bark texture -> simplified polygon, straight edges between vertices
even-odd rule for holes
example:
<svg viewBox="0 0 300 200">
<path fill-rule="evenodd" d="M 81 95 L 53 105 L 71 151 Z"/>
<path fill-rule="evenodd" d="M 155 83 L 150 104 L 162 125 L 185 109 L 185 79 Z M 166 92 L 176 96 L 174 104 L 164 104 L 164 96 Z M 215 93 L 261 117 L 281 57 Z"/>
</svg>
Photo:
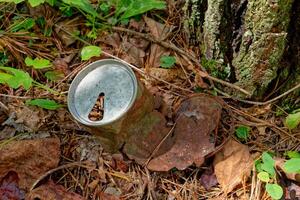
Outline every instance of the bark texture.
<svg viewBox="0 0 300 200">
<path fill-rule="evenodd" d="M 231 76 L 222 76 L 218 78 L 225 78 L 238 85 L 250 92 L 252 98 L 262 99 L 271 88 L 274 82 L 283 83 L 288 76 L 292 85 L 300 81 L 299 74 L 291 73 L 299 71 L 300 62 L 299 58 L 295 58 L 289 51 L 293 51 L 299 55 L 300 43 L 293 38 L 299 38 L 299 33 L 295 35 L 294 31 L 299 29 L 299 2 L 294 0 L 206 0 L 186 1 L 186 17 L 189 24 L 194 24 L 193 29 L 190 29 L 191 26 L 186 26 L 189 30 L 190 34 L 197 38 L 202 51 L 201 57 L 217 66 L 213 69 L 223 73 L 227 71 L 231 72 Z M 200 13 L 205 13 L 202 23 L 198 24 L 192 21 L 197 19 L 190 16 L 200 16 Z M 237 96 L 247 98 L 236 91 L 231 92 Z M 281 66 L 285 61 L 294 63 L 290 65 Z M 226 67 L 230 67 L 230 70 L 225 70 Z M 201 26 L 201 28 L 195 28 L 195 26 Z M 280 75 L 284 72 L 285 76 Z M 192 4 L 197 6 L 190 6 Z M 219 73 L 212 73 L 213 75 Z"/>
</svg>

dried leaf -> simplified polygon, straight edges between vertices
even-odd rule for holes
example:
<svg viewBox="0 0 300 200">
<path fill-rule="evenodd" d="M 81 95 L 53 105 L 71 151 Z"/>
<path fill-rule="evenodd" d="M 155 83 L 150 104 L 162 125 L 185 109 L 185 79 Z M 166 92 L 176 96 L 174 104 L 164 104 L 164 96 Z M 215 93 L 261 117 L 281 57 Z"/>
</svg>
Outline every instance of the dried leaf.
<svg viewBox="0 0 300 200">
<path fill-rule="evenodd" d="M 211 96 L 200 94 L 191 97 L 184 101 L 180 104 L 176 114 L 176 125 L 174 130 L 175 144 L 165 153 L 152 159 L 149 163 L 147 167 L 152 170 L 157 171 L 167 171 L 175 167 L 178 169 L 182 170 L 194 163 L 198 166 L 204 163 L 204 157 L 215 150 L 214 143 L 210 143 L 210 134 L 217 128 L 221 114 L 222 107 L 221 103 Z"/>
<path fill-rule="evenodd" d="M 285 195 L 287 195 L 285 199 L 289 199 L 293 200 L 300 199 L 300 186 L 297 185 L 293 183 L 292 182 L 290 186 L 288 186 L 287 190 L 287 194 Z"/>
<path fill-rule="evenodd" d="M 25 194 L 24 191 L 20 190 L 19 185 L 19 178 L 17 173 L 13 171 L 9 171 L 0 181 L 0 195 L 1 199 L 6 200 L 18 200 L 23 199 L 25 198 Z"/>
<path fill-rule="evenodd" d="M 253 163 L 253 159 L 250 154 L 247 146 L 239 143 L 233 140 L 231 140 L 226 143 L 221 152 L 217 152 L 214 162 L 215 173 L 220 184 L 224 192 L 227 193 L 231 192 L 237 185 L 241 184 L 245 177 L 249 177 Z"/>
<path fill-rule="evenodd" d="M 13 107 L 15 108 L 13 108 L 16 113 L 16 115 L 17 119 L 16 119 L 15 123 L 24 125 L 28 128 L 23 127 L 32 131 L 37 131 L 42 124 L 42 120 L 44 116 L 44 112 L 36 108 L 28 108 L 27 106 L 23 106 L 20 108 Z M 19 130 L 16 131 L 20 132 Z"/>
<path fill-rule="evenodd" d="M 65 32 L 67 32 L 77 35 L 75 34 L 79 33 L 79 30 L 77 26 L 78 22 L 77 20 L 64 20 L 66 21 L 59 22 L 55 28 L 55 32 L 56 32 L 58 36 L 65 45 L 68 46 L 76 42 L 76 39 L 72 36 Z M 61 27 L 63 28 L 60 28 Z M 66 31 L 63 31 L 64 30 Z"/>
<path fill-rule="evenodd" d="M 31 187 L 33 183 L 38 177 L 42 175 L 47 171 L 57 166 L 59 161 L 60 155 L 60 143 L 58 139 L 50 138 L 52 139 L 38 139 L 32 140 L 14 141 L 0 147 L 0 180 L 6 175 L 8 171 L 15 171 L 19 176 L 20 180 L 19 184 L 21 189 L 27 190 Z"/>
<path fill-rule="evenodd" d="M 218 183 L 216 176 L 212 171 L 213 170 L 207 170 L 201 175 L 200 180 L 201 184 L 203 185 L 206 190 L 210 190 L 212 187 L 217 185 Z"/>
<path fill-rule="evenodd" d="M 275 164 L 276 168 L 278 168 L 282 170 L 285 174 L 288 179 L 296 181 L 299 183 L 300 183 L 300 174 L 298 173 L 289 173 L 285 171 L 284 166 L 285 160 L 281 158 L 275 158 Z"/>
<path fill-rule="evenodd" d="M 31 191 L 27 198 L 29 200 L 33 200 L 37 199 L 44 200 L 86 200 L 83 197 L 73 192 L 71 192 L 67 191 L 64 187 L 60 185 L 56 185 L 53 181 L 48 181 L 47 183 Z"/>
<path fill-rule="evenodd" d="M 183 74 L 181 70 L 179 69 L 172 69 L 154 68 L 150 68 L 148 69 L 148 73 L 151 77 L 152 76 L 159 78 L 168 82 L 171 82 L 175 80 L 175 79 L 182 78 L 182 74 Z M 151 83 L 152 85 L 156 85 L 160 83 L 162 83 L 161 82 L 155 79 L 151 79 Z"/>
<path fill-rule="evenodd" d="M 152 19 L 147 17 L 144 17 L 144 19 L 151 33 L 154 38 L 160 40 L 164 40 L 167 38 L 168 34 L 172 29 L 163 24 L 159 23 Z M 148 65 L 151 67 L 159 67 L 160 65 L 160 58 L 163 56 L 167 56 L 169 55 L 169 51 L 165 48 L 160 45 L 156 44 L 152 44 L 151 46 L 149 60 Z"/>
</svg>

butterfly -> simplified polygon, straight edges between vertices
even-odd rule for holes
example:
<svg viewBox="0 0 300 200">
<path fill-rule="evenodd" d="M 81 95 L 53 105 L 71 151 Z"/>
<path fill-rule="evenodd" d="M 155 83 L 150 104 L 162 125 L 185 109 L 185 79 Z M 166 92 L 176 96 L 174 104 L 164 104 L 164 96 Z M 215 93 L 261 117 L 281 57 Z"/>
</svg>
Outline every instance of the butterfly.
<svg viewBox="0 0 300 200">
<path fill-rule="evenodd" d="M 100 93 L 93 107 L 88 116 L 88 118 L 92 121 L 99 121 L 103 119 L 104 113 L 104 93 Z"/>
</svg>

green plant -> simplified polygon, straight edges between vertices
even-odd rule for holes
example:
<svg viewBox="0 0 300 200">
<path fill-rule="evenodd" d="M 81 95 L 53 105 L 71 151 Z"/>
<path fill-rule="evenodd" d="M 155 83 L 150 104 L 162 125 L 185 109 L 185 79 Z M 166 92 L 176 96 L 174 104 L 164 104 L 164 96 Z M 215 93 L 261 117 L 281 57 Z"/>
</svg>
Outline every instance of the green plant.
<svg viewBox="0 0 300 200">
<path fill-rule="evenodd" d="M 239 139 L 246 140 L 248 139 L 250 130 L 251 130 L 251 128 L 247 126 L 241 125 L 242 126 L 238 126 L 235 131 L 236 135 Z"/>
<path fill-rule="evenodd" d="M 285 172 L 290 173 L 300 173 L 300 158 L 292 158 L 288 160 L 284 163 L 283 168 Z"/>
<path fill-rule="evenodd" d="M 54 90 L 53 90 L 45 85 L 38 82 L 32 79 L 28 73 L 22 70 L 9 67 L 0 66 L 0 84 L 5 84 L 14 89 L 16 89 L 22 86 L 25 90 L 29 90 L 32 86 L 38 87 L 46 90 L 49 92 L 57 95 L 60 94 L 60 93 Z"/>
<path fill-rule="evenodd" d="M 35 69 L 42 69 L 51 67 L 51 64 L 49 60 L 41 58 L 35 58 L 34 60 L 29 57 L 26 57 L 25 62 L 26 66 L 33 67 Z"/>
<path fill-rule="evenodd" d="M 47 79 L 51 81 L 56 81 L 61 79 L 65 76 L 64 75 L 62 72 L 58 71 L 48 71 L 44 74 Z"/>
<path fill-rule="evenodd" d="M 259 173 L 257 174 L 257 178 L 263 182 L 267 183 L 266 184 L 266 190 L 268 194 L 273 198 L 271 199 L 281 199 L 281 198 L 283 194 L 283 190 L 276 182 L 275 162 L 271 155 L 269 153 L 265 152 L 263 152 L 261 160 L 256 161 L 255 166 L 256 164 L 256 169 Z"/>
<path fill-rule="evenodd" d="M 36 106 L 46 109 L 51 110 L 55 110 L 59 108 L 63 107 L 63 105 L 57 103 L 53 100 L 45 99 L 34 99 L 30 100 L 27 100 L 26 103 L 28 105 Z"/>
<path fill-rule="evenodd" d="M 212 59 L 208 60 L 206 58 L 202 58 L 201 61 L 201 65 L 205 68 L 206 68 L 210 75 L 211 74 L 213 76 L 224 80 L 229 78 L 230 74 L 230 66 L 222 64 L 221 64 L 216 60 Z"/>
<path fill-rule="evenodd" d="M 100 56 L 100 55 L 102 51 L 100 47 L 96 46 L 88 46 L 84 47 L 81 51 L 81 59 L 84 60 L 88 60 L 92 57 L 96 56 Z"/>
<path fill-rule="evenodd" d="M 290 130 L 296 128 L 300 123 L 300 111 L 299 109 L 294 111 L 286 117 L 285 124 Z"/>
<path fill-rule="evenodd" d="M 164 68 L 168 69 L 174 67 L 174 66 L 176 62 L 176 58 L 173 56 L 162 56 L 160 59 L 160 65 L 163 69 Z"/>
</svg>

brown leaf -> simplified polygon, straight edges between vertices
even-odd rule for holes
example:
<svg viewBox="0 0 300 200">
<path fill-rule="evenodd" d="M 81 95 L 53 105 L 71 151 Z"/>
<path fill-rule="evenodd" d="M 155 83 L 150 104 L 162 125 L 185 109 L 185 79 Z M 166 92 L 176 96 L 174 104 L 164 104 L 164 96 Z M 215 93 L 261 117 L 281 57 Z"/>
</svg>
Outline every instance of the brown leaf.
<svg viewBox="0 0 300 200">
<path fill-rule="evenodd" d="M 19 124 L 23 124 L 31 130 L 34 131 L 38 130 L 41 125 L 41 119 L 42 119 L 44 114 L 42 110 L 38 108 L 33 107 L 29 108 L 26 106 L 22 106 L 24 107 L 16 108 L 15 109 L 17 119 L 15 122 Z"/>
<path fill-rule="evenodd" d="M 60 185 L 56 185 L 53 181 L 48 181 L 47 183 L 31 191 L 27 198 L 29 200 L 33 200 L 37 199 L 44 200 L 86 200 L 83 197 L 73 192 L 71 192 L 67 191 L 64 187 Z"/>
<path fill-rule="evenodd" d="M 300 174 L 298 173 L 289 173 L 285 172 L 284 167 L 283 168 L 285 161 L 285 159 L 279 158 L 275 158 L 275 166 L 280 169 L 281 169 L 281 171 L 285 173 L 286 177 L 291 180 L 298 181 L 296 182 L 300 183 Z"/>
<path fill-rule="evenodd" d="M 286 199 L 288 199 L 295 200 L 300 199 L 300 186 L 293 183 L 291 183 L 291 185 L 287 187 Z"/>
<path fill-rule="evenodd" d="M 65 45 L 68 46 L 76 42 L 76 39 L 65 32 L 68 32 L 73 34 L 80 31 L 79 30 L 77 24 L 79 23 L 75 22 L 78 20 L 76 19 L 73 20 L 67 20 L 60 22 L 58 22 L 56 27 L 55 28 L 55 32 L 56 32 L 58 36 Z M 63 31 L 64 30 L 66 31 Z"/>
<path fill-rule="evenodd" d="M 120 198 L 111 194 L 103 193 L 105 192 L 100 192 L 98 195 L 101 200 L 120 200 Z"/>
<path fill-rule="evenodd" d="M 0 179 L 4 177 L 7 173 L 7 172 L 12 170 L 16 172 L 19 176 L 20 180 L 20 189 L 28 190 L 36 179 L 47 171 L 57 166 L 59 161 L 60 153 L 60 144 L 59 139 L 50 138 L 48 139 L 25 140 L 21 141 L 13 141 L 5 145 L 0 147 Z"/>
<path fill-rule="evenodd" d="M 250 154 L 247 146 L 239 143 L 233 140 L 229 140 L 224 146 L 222 150 L 216 154 L 214 162 L 214 168 L 217 179 L 223 190 L 226 194 L 232 191 L 237 185 L 241 184 L 245 177 L 249 177 L 252 167 L 253 163 L 253 159 Z"/>
<path fill-rule="evenodd" d="M 150 18 L 146 17 L 144 17 L 144 19 L 153 37 L 158 40 L 164 40 L 168 37 L 168 33 L 170 33 L 172 29 Z M 167 49 L 157 44 L 152 44 L 151 46 L 149 60 L 148 65 L 151 67 L 159 67 L 160 65 L 160 58 L 164 55 L 169 55 L 170 53 Z"/>
<path fill-rule="evenodd" d="M 129 42 L 125 41 L 123 41 L 121 46 L 123 51 L 127 53 L 123 59 L 128 62 L 138 66 L 143 66 L 144 64 L 144 59 L 145 55 L 146 55 L 144 51 L 135 46 Z"/>
<path fill-rule="evenodd" d="M 156 77 L 168 82 L 172 82 L 173 81 L 177 78 L 182 78 L 183 73 L 182 72 L 180 69 L 172 69 L 154 68 L 150 68 L 147 70 L 149 75 L 152 76 Z M 160 83 L 162 83 L 161 82 L 155 79 L 151 79 L 151 83 L 152 85 L 156 85 Z"/>
<path fill-rule="evenodd" d="M 23 191 L 19 189 L 19 178 L 17 173 L 13 171 L 9 171 L 2 179 L 0 182 L 0 199 L 15 200 L 25 199 L 25 195 Z"/>
<path fill-rule="evenodd" d="M 218 183 L 216 176 L 214 173 L 207 173 L 206 171 L 201 175 L 200 180 L 200 181 L 203 186 L 206 190 L 210 190 L 212 187 L 217 185 Z"/>
<path fill-rule="evenodd" d="M 176 123 L 174 131 L 175 143 L 166 153 L 152 159 L 147 166 L 150 170 L 159 171 L 167 171 L 175 167 L 180 170 L 182 170 L 194 163 L 198 166 L 203 164 L 205 156 L 214 151 L 214 143 L 210 143 L 210 134 L 217 128 L 221 114 L 222 106 L 220 102 L 216 100 L 216 98 L 208 95 L 200 94 L 191 97 L 182 102 L 177 110 L 176 119 Z"/>
</svg>

